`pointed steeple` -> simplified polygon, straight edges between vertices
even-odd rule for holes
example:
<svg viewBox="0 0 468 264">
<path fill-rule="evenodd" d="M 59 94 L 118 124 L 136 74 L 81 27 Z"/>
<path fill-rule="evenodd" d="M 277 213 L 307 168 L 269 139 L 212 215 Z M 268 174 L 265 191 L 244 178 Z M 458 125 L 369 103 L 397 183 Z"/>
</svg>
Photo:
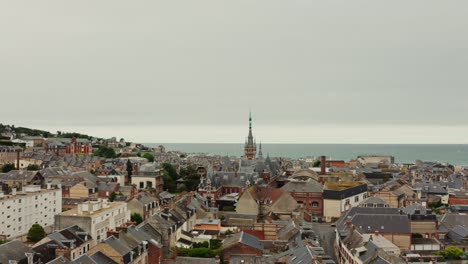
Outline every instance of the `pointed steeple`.
<svg viewBox="0 0 468 264">
<path fill-rule="evenodd" d="M 259 146 L 259 150 L 257 158 L 261 160 L 263 160 L 262 145 L 260 141 Z"/>
<path fill-rule="evenodd" d="M 249 146 L 253 146 L 254 144 L 253 140 L 252 127 L 252 123 L 251 110 L 249 113 L 249 132 L 247 141 L 247 145 Z"/>
<path fill-rule="evenodd" d="M 249 111 L 249 131 L 246 143 L 244 147 L 245 157 L 247 157 L 248 160 L 252 160 L 255 159 L 256 153 L 256 144 L 254 141 L 252 130 L 252 118 L 251 111 Z"/>
</svg>

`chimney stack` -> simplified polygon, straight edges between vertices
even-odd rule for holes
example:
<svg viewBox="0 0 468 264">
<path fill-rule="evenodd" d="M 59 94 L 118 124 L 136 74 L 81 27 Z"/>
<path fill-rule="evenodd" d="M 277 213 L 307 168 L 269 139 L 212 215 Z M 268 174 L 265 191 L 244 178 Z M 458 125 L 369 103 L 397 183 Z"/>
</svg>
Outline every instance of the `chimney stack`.
<svg viewBox="0 0 468 264">
<path fill-rule="evenodd" d="M 321 169 L 320 171 L 320 175 L 325 175 L 326 173 L 326 156 L 321 156 L 320 159 L 320 165 Z"/>
<path fill-rule="evenodd" d="M 17 153 L 17 170 L 21 169 L 20 168 L 20 151 L 18 148 Z"/>
</svg>

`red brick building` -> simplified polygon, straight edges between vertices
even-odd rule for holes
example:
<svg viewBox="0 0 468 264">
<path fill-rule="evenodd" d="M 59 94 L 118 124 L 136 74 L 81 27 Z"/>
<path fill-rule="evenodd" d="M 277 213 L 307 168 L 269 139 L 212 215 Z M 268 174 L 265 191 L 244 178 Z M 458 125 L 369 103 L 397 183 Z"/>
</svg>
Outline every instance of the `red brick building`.
<svg viewBox="0 0 468 264">
<path fill-rule="evenodd" d="M 299 178 L 290 179 L 290 181 L 284 185 L 281 189 L 290 193 L 293 198 L 301 205 L 304 211 L 304 220 L 311 221 L 313 217 L 318 217 L 323 215 L 323 200 L 322 196 L 323 188 L 322 184 L 316 181 L 315 179 L 307 177 Z"/>
<path fill-rule="evenodd" d="M 464 191 L 456 191 L 452 194 L 451 192 L 449 195 L 449 205 L 468 205 L 468 192 Z"/>
</svg>

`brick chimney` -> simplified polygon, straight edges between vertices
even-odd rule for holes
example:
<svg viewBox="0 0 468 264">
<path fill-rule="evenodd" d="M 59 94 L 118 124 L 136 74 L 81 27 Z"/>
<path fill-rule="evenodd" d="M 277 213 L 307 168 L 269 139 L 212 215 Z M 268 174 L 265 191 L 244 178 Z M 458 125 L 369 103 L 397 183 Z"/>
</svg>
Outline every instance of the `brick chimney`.
<svg viewBox="0 0 468 264">
<path fill-rule="evenodd" d="M 107 238 L 108 237 L 113 236 L 117 238 L 119 238 L 120 231 L 110 230 L 109 229 L 106 233 Z"/>
<path fill-rule="evenodd" d="M 137 163 L 134 163 L 133 168 L 133 175 L 139 175 L 139 167 Z"/>
<path fill-rule="evenodd" d="M 320 171 L 320 175 L 325 175 L 326 173 L 326 156 L 321 156 L 320 159 L 320 166 L 321 170 Z"/>
</svg>

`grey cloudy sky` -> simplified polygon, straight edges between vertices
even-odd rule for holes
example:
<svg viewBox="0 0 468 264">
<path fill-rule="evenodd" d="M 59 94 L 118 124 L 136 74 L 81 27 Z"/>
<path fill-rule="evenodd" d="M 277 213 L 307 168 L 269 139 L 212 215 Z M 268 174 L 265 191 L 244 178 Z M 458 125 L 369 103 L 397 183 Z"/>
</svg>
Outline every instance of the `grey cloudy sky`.
<svg viewBox="0 0 468 264">
<path fill-rule="evenodd" d="M 468 143 L 468 126 L 466 122 L 468 91 L 468 30 L 468 1 L 313 1 L 309 0 L 163 1 L 24 1 L 0 1 L 0 79 L 1 99 L 0 122 L 54 130 L 72 130 L 102 136 L 116 136 L 144 142 L 242 142 L 246 134 L 248 111 L 251 107 L 254 115 L 255 136 L 265 142 L 329 143 Z"/>
</svg>

